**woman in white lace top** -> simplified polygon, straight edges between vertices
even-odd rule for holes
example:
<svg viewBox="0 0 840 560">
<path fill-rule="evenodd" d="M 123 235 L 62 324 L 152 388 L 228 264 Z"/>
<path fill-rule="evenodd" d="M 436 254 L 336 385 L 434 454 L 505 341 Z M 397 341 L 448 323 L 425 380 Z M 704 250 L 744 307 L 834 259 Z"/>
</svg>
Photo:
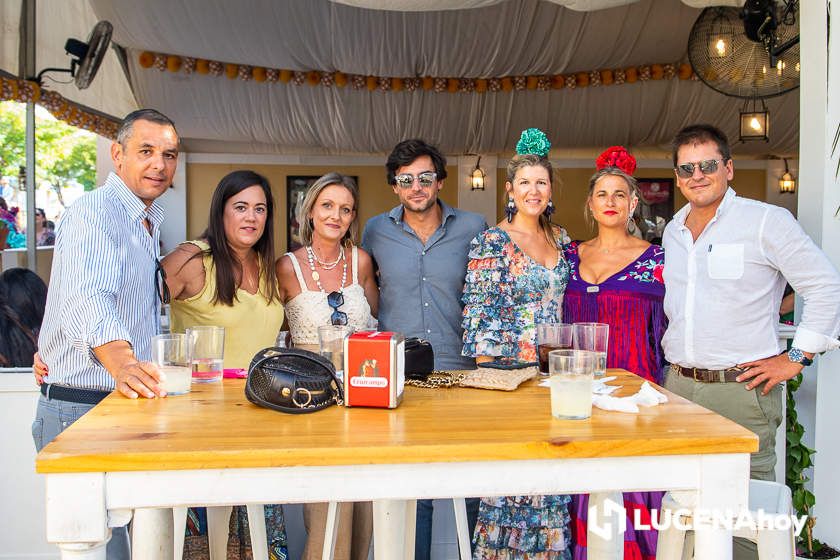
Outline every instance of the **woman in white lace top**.
<svg viewBox="0 0 840 560">
<path fill-rule="evenodd" d="M 378 304 L 378 289 L 375 282 L 372 260 L 366 252 L 352 244 L 357 228 L 358 189 L 352 179 L 338 173 L 329 173 L 318 179 L 308 191 L 298 212 L 302 247 L 279 258 L 276 267 L 280 296 L 284 305 L 293 346 L 318 351 L 318 327 L 324 325 L 347 325 L 358 331 L 373 326 Z M 342 504 L 334 558 L 341 560 L 367 559 L 372 529 L 371 503 Z M 322 558 L 327 504 L 305 504 L 304 519 L 308 534 L 303 560 L 313 560 Z"/>
</svg>

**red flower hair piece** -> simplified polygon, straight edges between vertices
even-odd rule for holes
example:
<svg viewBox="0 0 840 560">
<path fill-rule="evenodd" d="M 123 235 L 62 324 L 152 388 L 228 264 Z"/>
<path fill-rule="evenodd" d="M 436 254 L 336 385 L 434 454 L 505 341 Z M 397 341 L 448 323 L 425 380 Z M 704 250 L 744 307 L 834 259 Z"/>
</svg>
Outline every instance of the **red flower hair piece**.
<svg viewBox="0 0 840 560">
<path fill-rule="evenodd" d="M 623 146 L 612 146 L 603 152 L 596 160 L 596 168 L 599 170 L 609 167 L 615 167 L 629 175 L 633 175 L 637 165 L 636 160 Z"/>
</svg>

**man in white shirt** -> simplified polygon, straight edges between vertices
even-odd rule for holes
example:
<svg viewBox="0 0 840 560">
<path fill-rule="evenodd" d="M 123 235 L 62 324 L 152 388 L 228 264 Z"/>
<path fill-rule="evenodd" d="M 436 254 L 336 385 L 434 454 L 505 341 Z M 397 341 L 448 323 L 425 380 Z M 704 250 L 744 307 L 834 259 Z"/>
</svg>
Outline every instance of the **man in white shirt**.
<svg viewBox="0 0 840 560">
<path fill-rule="evenodd" d="M 840 275 L 787 210 L 761 202 L 738 197 L 728 183 L 735 175 L 727 138 L 720 130 L 708 125 L 692 125 L 679 132 L 672 143 L 675 170 L 678 186 L 688 202 L 665 228 L 663 240 L 666 255 L 664 273 L 666 289 L 665 308 L 670 323 L 662 342 L 669 369 L 664 387 L 736 422 L 759 435 L 759 451 L 751 456 L 751 478 L 774 480 L 775 432 L 781 420 L 783 389 L 780 383 L 792 378 L 811 362 L 815 354 L 840 347 Z M 806 303 L 789 353 L 777 336 L 778 314 L 786 279 Z"/>
</svg>

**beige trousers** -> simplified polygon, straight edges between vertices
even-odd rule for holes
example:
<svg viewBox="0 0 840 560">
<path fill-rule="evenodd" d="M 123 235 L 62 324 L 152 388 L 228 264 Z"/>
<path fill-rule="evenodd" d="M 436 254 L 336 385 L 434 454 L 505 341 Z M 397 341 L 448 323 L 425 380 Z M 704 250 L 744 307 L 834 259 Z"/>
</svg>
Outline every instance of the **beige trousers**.
<svg viewBox="0 0 840 560">
<path fill-rule="evenodd" d="M 372 536 L 372 502 L 344 502 L 340 504 L 336 544 L 334 554 L 334 560 L 367 560 Z M 304 504 L 304 523 L 308 536 L 301 560 L 321 560 L 324 544 L 328 507 L 327 503 Z"/>
</svg>

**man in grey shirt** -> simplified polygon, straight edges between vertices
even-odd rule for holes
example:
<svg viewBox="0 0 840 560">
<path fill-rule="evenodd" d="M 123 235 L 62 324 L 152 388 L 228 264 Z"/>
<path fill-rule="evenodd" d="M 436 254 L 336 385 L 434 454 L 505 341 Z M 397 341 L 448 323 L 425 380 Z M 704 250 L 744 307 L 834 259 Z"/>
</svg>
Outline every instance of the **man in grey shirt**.
<svg viewBox="0 0 840 560">
<path fill-rule="evenodd" d="M 435 147 L 418 138 L 399 143 L 389 156 L 386 165 L 388 182 L 401 203 L 387 213 L 376 216 L 367 222 L 362 239 L 362 246 L 373 258 L 380 286 L 379 324 L 380 330 L 393 331 L 428 340 L 434 349 L 436 369 L 450 370 L 475 368 L 474 358 L 462 356 L 462 294 L 471 240 L 488 226 L 482 216 L 450 207 L 437 198 L 447 174 L 445 158 Z M 418 500 L 415 560 L 429 559 L 431 542 L 432 500 Z M 467 499 L 467 506 L 470 531 L 475 525 L 479 499 Z"/>
</svg>

